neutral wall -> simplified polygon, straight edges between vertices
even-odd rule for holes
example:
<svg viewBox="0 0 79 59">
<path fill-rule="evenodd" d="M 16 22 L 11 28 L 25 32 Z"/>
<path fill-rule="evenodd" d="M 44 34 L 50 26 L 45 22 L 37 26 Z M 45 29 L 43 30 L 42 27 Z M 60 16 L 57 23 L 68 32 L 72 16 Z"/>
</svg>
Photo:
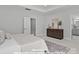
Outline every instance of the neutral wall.
<svg viewBox="0 0 79 59">
<path fill-rule="evenodd" d="M 71 20 L 73 15 L 74 15 L 78 16 L 79 14 L 79 6 L 67 6 L 60 8 L 53 11 L 51 11 L 47 13 L 46 14 L 47 23 L 46 24 L 46 29 L 48 25 L 48 24 L 52 22 L 51 18 L 52 20 L 52 17 L 56 16 L 61 18 L 60 19 L 62 20 L 62 27 L 64 30 L 64 39 L 66 39 L 70 40 L 71 38 Z"/>
<path fill-rule="evenodd" d="M 64 30 L 64 38 L 66 39 L 70 39 L 71 37 L 71 31 L 70 27 L 72 26 L 70 26 L 71 20 L 71 16 L 75 15 L 78 16 L 79 16 L 79 6 L 67 6 L 60 8 L 57 9 L 46 13 L 39 12 L 34 10 L 28 11 L 26 11 L 24 7 L 18 6 L 14 5 L 16 6 L 4 6 L 0 5 L 0 30 L 3 30 L 7 32 L 16 33 L 23 33 L 23 18 L 27 16 L 33 16 L 31 17 L 36 16 L 38 17 L 37 22 L 37 34 L 41 34 L 46 35 L 46 30 L 48 26 L 48 24 L 52 22 L 52 20 L 51 22 L 52 17 L 56 16 L 60 17 L 60 18 L 62 21 L 62 27 Z"/>
<path fill-rule="evenodd" d="M 20 6 L 15 6 L 17 5 L 12 6 L 8 5 L 10 6 L 5 5 L 7 6 L 3 5 L 5 6 L 0 5 L 0 30 L 3 30 L 7 32 L 14 33 L 23 33 L 23 25 L 24 27 L 23 21 L 24 19 L 22 18 L 29 16 L 33 16 L 31 17 L 35 16 L 38 17 L 37 20 L 37 33 L 39 34 L 43 34 L 43 33 L 44 29 L 43 31 L 44 26 L 43 25 L 44 17 L 42 13 L 34 10 L 28 11 L 26 11 L 24 7 Z"/>
</svg>

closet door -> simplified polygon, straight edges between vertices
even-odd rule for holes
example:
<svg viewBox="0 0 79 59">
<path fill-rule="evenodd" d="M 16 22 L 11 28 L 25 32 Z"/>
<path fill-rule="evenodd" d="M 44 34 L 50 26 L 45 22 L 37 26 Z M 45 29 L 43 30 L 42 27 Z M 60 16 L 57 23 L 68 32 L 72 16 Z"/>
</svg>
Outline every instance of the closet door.
<svg viewBox="0 0 79 59">
<path fill-rule="evenodd" d="M 30 25 L 31 27 L 30 22 L 30 17 L 24 17 L 24 34 L 30 34 L 31 32 Z"/>
</svg>

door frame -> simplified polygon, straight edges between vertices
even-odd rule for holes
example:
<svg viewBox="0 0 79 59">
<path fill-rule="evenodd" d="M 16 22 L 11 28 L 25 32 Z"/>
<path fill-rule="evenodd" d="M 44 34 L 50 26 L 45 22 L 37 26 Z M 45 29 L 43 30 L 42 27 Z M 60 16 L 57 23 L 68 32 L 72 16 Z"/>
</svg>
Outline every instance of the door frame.
<svg viewBox="0 0 79 59">
<path fill-rule="evenodd" d="M 24 19 L 24 21 L 26 17 L 26 21 L 27 19 L 27 17 L 30 19 L 33 18 L 37 19 L 36 20 L 36 36 L 37 34 L 37 24 L 38 16 L 30 16 L 25 16 Z M 25 26 L 26 26 L 24 23 L 24 29 L 25 31 Z M 29 30 L 31 31 L 31 29 Z M 31 34 L 31 32 L 29 33 Z M 30 26 L 30 28 L 31 28 L 31 27 Z M 24 32 L 24 31 L 23 30 L 23 32 Z"/>
</svg>

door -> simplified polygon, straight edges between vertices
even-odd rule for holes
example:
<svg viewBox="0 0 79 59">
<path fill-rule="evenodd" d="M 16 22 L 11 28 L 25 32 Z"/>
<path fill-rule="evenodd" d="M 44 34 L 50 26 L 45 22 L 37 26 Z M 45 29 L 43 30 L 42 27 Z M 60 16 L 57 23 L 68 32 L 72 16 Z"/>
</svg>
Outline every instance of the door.
<svg viewBox="0 0 79 59">
<path fill-rule="evenodd" d="M 31 23 L 30 21 L 31 26 L 30 24 L 31 30 L 31 35 L 32 33 L 35 37 L 36 33 L 36 19 L 34 18 L 32 18 L 30 19 Z"/>
<path fill-rule="evenodd" d="M 30 17 L 24 17 L 24 34 L 30 34 Z"/>
<path fill-rule="evenodd" d="M 29 34 L 36 35 L 36 17 L 24 17 L 24 34 Z"/>
</svg>

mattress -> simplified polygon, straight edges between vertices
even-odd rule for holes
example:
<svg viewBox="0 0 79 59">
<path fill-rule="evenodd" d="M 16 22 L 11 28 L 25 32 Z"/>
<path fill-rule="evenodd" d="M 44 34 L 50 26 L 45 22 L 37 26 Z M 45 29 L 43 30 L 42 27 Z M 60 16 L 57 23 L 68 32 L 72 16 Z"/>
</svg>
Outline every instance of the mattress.
<svg viewBox="0 0 79 59">
<path fill-rule="evenodd" d="M 21 34 L 12 35 L 14 36 L 14 38 L 21 48 L 21 52 L 24 53 L 46 53 L 44 52 L 48 51 L 47 45 L 46 44 L 44 40 L 38 37 L 31 35 Z"/>
<path fill-rule="evenodd" d="M 6 39 L 4 43 L 1 45 L 0 46 L 0 54 L 12 54 L 18 52 L 19 54 L 20 50 L 19 45 L 17 43 L 14 39 Z"/>
</svg>

